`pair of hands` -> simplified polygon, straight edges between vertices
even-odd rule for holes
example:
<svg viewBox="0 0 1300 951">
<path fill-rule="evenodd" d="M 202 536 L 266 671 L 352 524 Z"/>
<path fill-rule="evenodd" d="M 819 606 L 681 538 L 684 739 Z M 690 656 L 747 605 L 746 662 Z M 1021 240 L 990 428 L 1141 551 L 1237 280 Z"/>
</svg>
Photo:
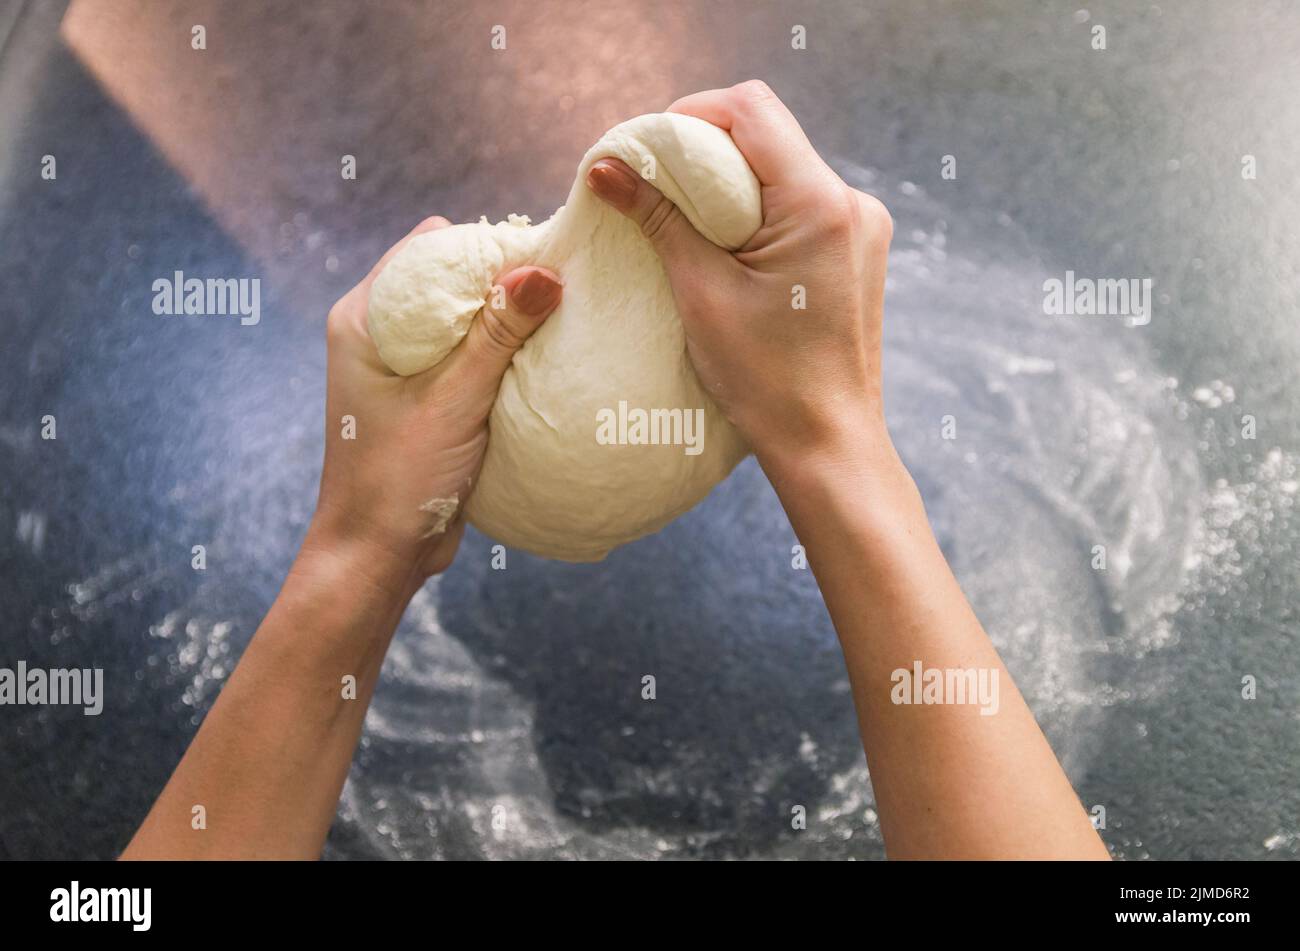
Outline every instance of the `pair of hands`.
<svg viewBox="0 0 1300 951">
<path fill-rule="evenodd" d="M 689 354 L 702 383 L 753 447 L 804 545 L 843 649 L 885 841 L 892 858 L 1108 858 L 1108 853 L 929 532 L 922 500 L 889 443 L 881 406 L 880 337 L 890 218 L 878 201 L 849 188 L 820 160 L 791 115 L 763 84 L 748 83 L 679 100 L 672 108 L 728 130 L 762 184 L 763 224 L 746 247 L 730 254 L 702 238 L 674 206 L 620 162 L 605 159 L 591 167 L 588 183 L 601 198 L 639 224 L 662 258 L 684 326 Z M 330 313 L 327 448 L 318 510 L 290 577 L 125 857 L 311 857 L 320 855 L 390 640 L 408 601 L 427 577 L 449 566 L 464 531 L 459 513 L 443 528 L 416 517 L 431 500 L 467 498 L 483 461 L 489 413 L 514 354 L 561 300 L 560 278 L 539 268 L 519 268 L 498 277 L 505 295 L 493 295 L 456 349 L 434 369 L 411 377 L 395 376 L 382 363 L 365 325 L 371 283 L 402 241 Z M 894 703 L 890 684 L 921 660 L 931 669 L 985 672 L 1001 684 L 997 717 L 968 702 L 917 706 Z M 215 818 L 212 832 L 191 826 L 194 803 L 204 803 Z M 791 307 L 796 285 L 804 288 L 807 309 Z M 355 418 L 355 439 L 343 436 L 343 416 Z M 448 225 L 432 217 L 411 234 Z M 349 677 L 356 693 L 339 695 Z"/>
<path fill-rule="evenodd" d="M 835 464 L 868 446 L 892 457 L 881 402 L 880 347 L 884 284 L 892 221 L 881 202 L 846 185 L 817 155 L 793 116 L 765 84 L 754 80 L 731 88 L 703 92 L 678 100 L 668 110 L 698 117 L 728 131 L 761 183 L 763 223 L 746 247 L 732 254 L 702 237 L 675 206 L 622 162 L 605 158 L 590 168 L 587 183 L 598 196 L 639 225 L 664 262 L 685 331 L 689 355 L 704 387 L 750 444 L 769 476 L 778 483 L 797 466 Z M 481 466 L 488 437 L 487 420 L 512 356 L 561 301 L 562 278 L 545 269 L 525 266 L 498 276 L 506 305 L 486 304 L 457 348 L 441 364 L 417 376 L 397 377 L 383 365 L 365 326 L 370 286 L 383 267 L 415 235 L 450 224 L 443 218 L 426 219 L 382 258 L 367 277 L 334 306 L 328 320 L 327 440 L 319 504 L 307 545 L 321 549 L 360 548 L 375 582 L 411 595 L 425 579 L 449 566 L 463 535 L 463 507 Z M 460 509 L 440 533 L 415 517 L 425 502 L 456 497 Z M 355 417 L 355 439 L 343 438 L 343 416 Z M 796 284 L 804 289 L 806 310 L 791 307 Z"/>
<path fill-rule="evenodd" d="M 535 266 L 505 272 L 459 345 L 433 369 L 405 378 L 388 371 L 367 331 L 368 300 L 373 280 L 413 236 L 450 224 L 430 217 L 393 248 L 329 313 L 326 451 L 317 511 L 283 588 L 124 857 L 256 858 L 320 856 L 394 629 L 412 596 L 429 576 L 449 566 L 463 536 L 463 506 L 477 480 L 487 444 L 489 416 L 512 357 L 561 301 L 562 277 Z M 763 224 L 745 248 L 729 254 L 698 234 L 678 209 L 623 164 L 607 159 L 592 166 L 587 183 L 600 197 L 637 223 L 662 257 L 684 325 L 690 356 L 702 383 L 757 453 L 793 518 L 809 505 L 818 517 L 798 519 L 820 551 L 847 555 L 823 571 L 835 591 L 859 594 L 862 578 L 839 579 L 835 565 L 856 568 L 861 559 L 851 540 L 836 534 L 824 487 L 791 473 L 844 472 L 844 461 L 860 469 L 863 445 L 890 449 L 880 406 L 879 355 L 883 284 L 891 220 L 878 202 L 848 188 L 819 159 L 787 109 L 760 83 L 680 99 L 672 108 L 727 129 L 762 183 Z M 196 803 L 213 817 L 211 830 L 192 825 Z M 795 286 L 805 289 L 807 309 L 791 307 Z M 430 503 L 454 499 L 457 511 L 430 510 Z M 905 790 L 900 800 L 939 808 Z M 858 619 L 841 609 L 850 635 Z"/>
</svg>

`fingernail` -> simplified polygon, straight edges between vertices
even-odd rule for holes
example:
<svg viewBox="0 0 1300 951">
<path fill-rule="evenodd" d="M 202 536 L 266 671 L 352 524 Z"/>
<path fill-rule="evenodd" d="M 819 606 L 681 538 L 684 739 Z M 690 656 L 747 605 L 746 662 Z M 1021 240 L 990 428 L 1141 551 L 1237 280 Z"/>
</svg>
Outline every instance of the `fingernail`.
<svg viewBox="0 0 1300 951">
<path fill-rule="evenodd" d="M 587 175 L 587 183 L 599 197 L 618 207 L 626 207 L 632 200 L 636 192 L 638 181 L 634 173 L 624 165 L 617 165 L 601 159 L 592 166 Z"/>
<path fill-rule="evenodd" d="M 532 270 L 520 281 L 514 287 L 510 294 L 511 301 L 520 312 L 531 316 L 538 316 L 547 312 L 559 302 L 562 285 L 548 274 L 540 270 Z"/>
</svg>

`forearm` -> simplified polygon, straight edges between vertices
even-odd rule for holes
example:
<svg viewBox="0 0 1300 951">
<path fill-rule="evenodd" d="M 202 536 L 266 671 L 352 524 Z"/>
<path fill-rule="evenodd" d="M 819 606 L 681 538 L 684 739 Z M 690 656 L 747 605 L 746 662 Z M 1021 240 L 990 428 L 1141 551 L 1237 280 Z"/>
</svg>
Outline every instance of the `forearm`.
<svg viewBox="0 0 1300 951">
<path fill-rule="evenodd" d="M 887 848 L 891 857 L 1106 858 L 1107 854 L 1033 717 L 958 586 L 930 530 L 918 491 L 884 436 L 872 445 L 787 465 L 765 463 L 807 554 L 844 649 Z M 968 673 L 998 690 L 981 701 L 967 695 L 964 702 L 910 703 L 917 661 L 923 671 Z"/>
<path fill-rule="evenodd" d="M 389 641 L 419 581 L 402 568 L 353 543 L 320 540 L 313 529 L 276 600 L 157 802 L 122 858 L 318 858 L 330 826 Z M 202 806 L 205 828 L 195 828 L 195 806 Z"/>
</svg>

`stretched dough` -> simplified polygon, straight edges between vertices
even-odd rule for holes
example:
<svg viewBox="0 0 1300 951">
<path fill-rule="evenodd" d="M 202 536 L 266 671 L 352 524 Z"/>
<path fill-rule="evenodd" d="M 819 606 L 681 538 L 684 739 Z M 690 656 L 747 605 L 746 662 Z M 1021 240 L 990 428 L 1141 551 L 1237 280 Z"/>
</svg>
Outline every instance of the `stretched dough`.
<svg viewBox="0 0 1300 951">
<path fill-rule="evenodd" d="M 625 121 L 608 132 L 583 158 L 566 205 L 539 227 L 514 214 L 506 222 L 457 225 L 418 236 L 384 268 L 371 287 L 368 318 L 370 332 L 386 365 L 403 376 L 433 367 L 456 346 L 485 302 L 495 276 L 529 263 L 551 268 L 566 280 L 562 304 L 514 356 L 491 414 L 485 461 L 465 511 L 472 524 L 500 542 L 544 556 L 571 561 L 599 561 L 614 547 L 656 531 L 700 501 L 749 451 L 703 389 L 687 357 L 684 334 L 662 264 L 637 226 L 592 195 L 584 180 L 589 167 L 601 157 L 618 157 L 653 182 L 709 241 L 733 251 L 746 243 L 761 224 L 759 183 L 727 133 L 704 121 L 676 114 L 651 114 Z M 684 444 L 691 434 L 659 413 L 658 443 L 634 442 L 656 435 L 650 427 L 636 429 L 637 412 L 681 410 L 680 420 L 704 423 L 697 453 Z M 611 432 L 624 440 L 610 444 Z"/>
</svg>

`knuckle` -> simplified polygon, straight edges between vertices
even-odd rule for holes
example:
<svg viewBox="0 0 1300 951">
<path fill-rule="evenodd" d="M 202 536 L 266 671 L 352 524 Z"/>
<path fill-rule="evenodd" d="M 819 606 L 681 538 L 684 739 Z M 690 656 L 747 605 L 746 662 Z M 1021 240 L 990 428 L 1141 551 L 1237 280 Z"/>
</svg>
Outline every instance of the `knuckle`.
<svg viewBox="0 0 1300 951">
<path fill-rule="evenodd" d="M 844 239 L 851 235 L 858 223 L 859 214 L 856 200 L 851 190 L 845 187 L 834 186 L 824 189 L 818 196 L 815 205 L 817 209 L 815 218 L 818 230 L 833 239 Z"/>
<path fill-rule="evenodd" d="M 872 244 L 888 245 L 893 235 L 893 219 L 885 205 L 878 199 L 844 185 L 836 185 L 819 192 L 813 201 L 815 225 L 818 231 L 829 239 L 837 241 L 864 240 Z"/>
<path fill-rule="evenodd" d="M 660 196 L 641 224 L 641 229 L 644 236 L 652 242 L 662 241 L 670 231 L 681 214 L 675 205 L 668 199 Z"/>
<path fill-rule="evenodd" d="M 327 341 L 333 341 L 339 339 L 344 332 L 347 319 L 346 305 L 348 300 L 345 296 L 337 302 L 329 310 L 326 322 L 326 335 Z"/>
<path fill-rule="evenodd" d="M 498 313 L 490 308 L 486 308 L 482 311 L 481 324 L 485 341 L 490 346 L 512 351 L 518 349 L 523 343 L 525 335 L 510 325 L 509 317 Z"/>
<path fill-rule="evenodd" d="M 765 82 L 759 79 L 752 79 L 739 84 L 736 88 L 742 101 L 752 105 L 764 104 L 776 98 L 775 94 Z"/>
<path fill-rule="evenodd" d="M 887 244 L 892 238 L 894 230 L 894 222 L 891 214 L 883 202 L 873 195 L 855 191 L 858 207 L 858 213 L 861 218 L 866 232 L 869 237 Z"/>
</svg>

